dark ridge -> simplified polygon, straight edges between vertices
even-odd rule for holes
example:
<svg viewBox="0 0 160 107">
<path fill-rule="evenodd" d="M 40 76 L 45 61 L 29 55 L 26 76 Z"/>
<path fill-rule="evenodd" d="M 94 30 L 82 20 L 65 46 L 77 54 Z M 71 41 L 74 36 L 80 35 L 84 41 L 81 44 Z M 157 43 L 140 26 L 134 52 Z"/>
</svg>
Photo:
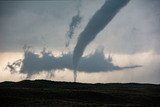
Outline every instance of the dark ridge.
<svg viewBox="0 0 160 107">
<path fill-rule="evenodd" d="M 25 106 L 30 107 L 35 106 L 42 107 L 40 106 L 55 107 L 63 106 L 68 107 L 73 107 L 82 106 L 86 107 L 91 106 L 89 107 L 110 106 L 160 106 L 159 99 L 160 101 L 160 85 L 150 84 L 128 83 L 111 83 L 103 84 L 99 83 L 95 84 L 77 83 L 73 82 L 59 82 L 47 80 L 22 80 L 24 81 L 16 82 L 12 82 L 8 81 L 0 83 L 0 106 L 3 107 L 10 107 Z"/>
</svg>

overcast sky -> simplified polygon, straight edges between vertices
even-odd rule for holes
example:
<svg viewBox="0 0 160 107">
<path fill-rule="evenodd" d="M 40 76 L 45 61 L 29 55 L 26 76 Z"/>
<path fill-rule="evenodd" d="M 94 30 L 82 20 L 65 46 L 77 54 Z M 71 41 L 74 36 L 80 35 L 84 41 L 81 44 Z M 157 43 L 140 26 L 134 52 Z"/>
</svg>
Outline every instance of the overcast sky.
<svg viewBox="0 0 160 107">
<path fill-rule="evenodd" d="M 3 52 L 22 52 L 22 48 L 24 44 L 30 45 L 36 50 L 42 50 L 43 47 L 47 47 L 48 50 L 61 52 L 65 50 L 65 35 L 69 28 L 69 25 L 73 16 L 76 15 L 76 10 L 79 3 L 75 0 L 57 0 L 53 1 L 0 1 L 0 57 L 2 57 Z M 132 55 L 129 57 L 137 58 L 143 61 L 140 62 L 149 62 L 145 65 L 155 66 L 155 70 L 152 76 L 150 73 L 147 76 L 148 82 L 159 83 L 160 81 L 156 75 L 160 76 L 159 58 L 160 50 L 160 0 L 131 0 L 112 20 L 104 30 L 100 32 L 93 42 L 86 49 L 84 54 L 88 54 L 95 51 L 98 46 L 103 46 L 105 50 L 105 54 L 109 53 L 115 54 L 114 63 L 120 64 L 122 63 L 127 64 L 129 63 L 123 62 L 125 57 L 130 63 L 139 64 L 145 64 L 143 63 L 139 63 L 128 57 L 123 55 Z M 104 4 L 105 0 L 81 0 L 80 13 L 82 17 L 82 21 L 73 38 L 71 41 L 70 46 L 68 47 L 71 52 L 73 49 L 76 44 L 79 33 L 82 32 L 89 20 L 100 7 Z M 140 59 L 140 56 L 145 58 L 148 54 L 149 55 L 146 59 L 144 58 Z M 140 70 L 144 71 L 149 68 L 145 68 L 142 70 L 143 66 Z M 85 81 L 85 79 L 79 80 L 80 81 Z M 123 56 L 116 57 L 121 54 Z M 145 53 L 146 56 L 141 56 Z M 118 75 L 117 73 L 112 75 Z M 151 75 L 151 77 L 148 76 Z"/>
<path fill-rule="evenodd" d="M 76 14 L 77 0 L 64 0 L 62 1 L 49 1 L 45 2 L 35 1 L 27 1 L 19 2 L 21 1 L 11 2 L 12 1 L 5 2 L 1 2 L 0 5 L 0 51 L 6 51 L 4 52 L 13 51 L 20 51 L 24 44 L 32 45 L 34 47 L 40 49 L 45 45 L 52 49 L 60 50 L 64 48 L 65 40 L 65 33 L 67 32 L 69 24 L 71 20 L 72 16 Z M 120 11 L 108 26 L 99 34 L 95 40 L 91 45 L 92 46 L 102 45 L 112 52 L 121 53 L 130 53 L 145 52 L 149 50 L 153 50 L 159 53 L 160 39 L 160 35 L 159 37 L 160 32 L 159 28 L 160 28 L 160 0 L 131 0 L 129 4 L 121 11 Z M 82 0 L 80 10 L 83 17 L 82 23 L 79 32 L 83 30 L 85 26 L 94 13 L 104 4 L 104 0 L 98 1 L 100 0 Z M 71 41 L 71 47 L 75 45 L 75 41 L 78 39 L 75 36 L 75 40 Z"/>
</svg>

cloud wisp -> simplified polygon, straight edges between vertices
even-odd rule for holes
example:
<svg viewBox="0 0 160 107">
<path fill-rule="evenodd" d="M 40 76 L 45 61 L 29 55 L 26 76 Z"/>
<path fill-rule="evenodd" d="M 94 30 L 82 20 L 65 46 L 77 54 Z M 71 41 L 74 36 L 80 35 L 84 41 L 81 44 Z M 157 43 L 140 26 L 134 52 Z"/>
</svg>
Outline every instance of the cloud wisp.
<svg viewBox="0 0 160 107">
<path fill-rule="evenodd" d="M 70 43 L 70 41 L 74 35 L 75 31 L 78 27 L 80 24 L 82 20 L 82 16 L 80 14 L 81 0 L 79 0 L 79 2 L 77 4 L 77 9 L 76 7 L 77 12 L 76 15 L 73 16 L 71 21 L 69 25 L 69 29 L 66 34 L 66 41 L 65 46 L 68 47 Z"/>
</svg>

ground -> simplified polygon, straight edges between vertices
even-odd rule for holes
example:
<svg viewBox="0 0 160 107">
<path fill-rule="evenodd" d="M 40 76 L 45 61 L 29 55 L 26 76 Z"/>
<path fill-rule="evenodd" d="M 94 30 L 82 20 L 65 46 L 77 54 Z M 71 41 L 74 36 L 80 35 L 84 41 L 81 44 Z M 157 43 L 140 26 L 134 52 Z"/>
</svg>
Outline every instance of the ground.
<svg viewBox="0 0 160 107">
<path fill-rule="evenodd" d="M 81 83 L 65 82 L 57 82 L 45 80 L 37 80 L 33 81 L 29 80 L 23 80 L 25 81 L 15 82 L 4 82 L 0 83 L 0 106 L 3 107 L 57 107 L 97 107 L 101 106 L 105 107 L 112 106 L 160 106 L 160 85 L 150 84 L 127 83 L 125 84 L 118 83 L 98 84 L 85 84 Z"/>
</svg>

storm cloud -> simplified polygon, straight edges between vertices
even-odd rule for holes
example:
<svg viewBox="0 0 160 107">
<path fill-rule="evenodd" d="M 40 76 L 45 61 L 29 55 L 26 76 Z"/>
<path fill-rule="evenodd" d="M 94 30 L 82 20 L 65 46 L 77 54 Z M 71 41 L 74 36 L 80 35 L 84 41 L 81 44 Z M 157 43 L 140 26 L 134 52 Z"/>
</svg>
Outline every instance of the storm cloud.
<svg viewBox="0 0 160 107">
<path fill-rule="evenodd" d="M 50 52 L 46 51 L 45 47 L 42 52 L 39 54 L 34 53 L 30 48 L 26 48 L 24 52 L 24 59 L 22 59 L 22 63 L 19 72 L 22 73 L 27 74 L 29 78 L 30 77 L 33 75 L 43 71 L 50 71 L 59 70 L 57 69 L 62 70 L 66 68 L 72 70 L 73 70 L 72 59 L 73 56 L 71 52 L 62 54 L 59 56 L 55 56 Z M 94 53 L 84 56 L 80 61 L 77 70 L 81 72 L 91 73 L 96 72 L 106 72 L 120 70 L 132 68 L 140 67 L 142 67 L 138 65 L 128 66 L 121 67 L 112 63 L 112 58 L 109 54 L 107 58 L 106 58 L 104 54 L 103 49 L 97 49 Z M 13 73 L 18 71 L 13 71 L 13 69 L 11 69 Z M 13 63 L 16 64 L 17 60 Z M 18 64 L 20 63 L 18 60 Z"/>
</svg>

